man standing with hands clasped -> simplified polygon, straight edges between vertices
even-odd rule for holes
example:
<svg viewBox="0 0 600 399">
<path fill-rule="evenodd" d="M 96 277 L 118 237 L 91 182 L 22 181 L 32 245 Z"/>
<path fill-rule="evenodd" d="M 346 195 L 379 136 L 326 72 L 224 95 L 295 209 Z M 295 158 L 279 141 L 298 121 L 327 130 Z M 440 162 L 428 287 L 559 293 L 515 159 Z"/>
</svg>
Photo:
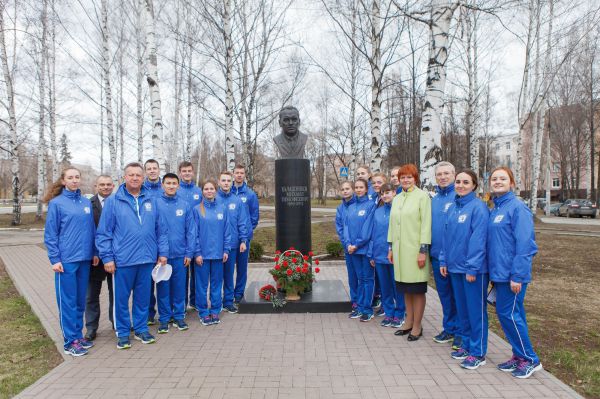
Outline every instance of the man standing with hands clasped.
<svg viewBox="0 0 600 399">
<path fill-rule="evenodd" d="M 155 339 L 148 331 L 147 321 L 150 296 L 150 283 L 152 270 L 157 261 L 163 265 L 166 265 L 169 248 L 167 225 L 159 215 L 156 204 L 156 199 L 149 197 L 147 190 L 143 185 L 144 169 L 140 163 L 129 163 L 124 170 L 125 182 L 118 189 L 115 195 L 109 197 L 105 202 L 96 237 L 96 245 L 107 272 L 113 274 L 114 306 L 114 325 L 118 339 L 117 349 L 126 349 L 131 347 L 129 337 L 130 331 L 129 299 L 133 291 L 132 319 L 135 338 L 145 344 L 154 343 Z"/>
</svg>

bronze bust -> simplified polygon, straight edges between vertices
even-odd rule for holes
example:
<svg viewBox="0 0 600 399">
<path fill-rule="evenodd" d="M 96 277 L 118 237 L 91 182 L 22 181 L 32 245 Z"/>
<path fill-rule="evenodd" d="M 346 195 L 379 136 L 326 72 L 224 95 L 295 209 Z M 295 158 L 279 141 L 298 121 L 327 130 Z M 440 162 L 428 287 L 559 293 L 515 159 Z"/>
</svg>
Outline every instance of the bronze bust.
<svg viewBox="0 0 600 399">
<path fill-rule="evenodd" d="M 278 150 L 278 159 L 301 159 L 305 158 L 305 147 L 308 137 L 307 135 L 299 132 L 300 120 L 298 109 L 292 106 L 287 106 L 282 108 L 279 114 L 279 125 L 281 128 L 281 133 L 274 138 L 274 141 Z"/>
</svg>

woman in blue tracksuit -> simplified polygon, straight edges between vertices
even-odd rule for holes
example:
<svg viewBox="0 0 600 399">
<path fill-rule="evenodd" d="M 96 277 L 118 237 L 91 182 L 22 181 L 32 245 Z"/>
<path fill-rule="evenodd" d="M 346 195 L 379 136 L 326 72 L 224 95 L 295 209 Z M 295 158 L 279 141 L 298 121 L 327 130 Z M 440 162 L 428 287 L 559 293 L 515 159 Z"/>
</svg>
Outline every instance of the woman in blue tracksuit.
<svg viewBox="0 0 600 399">
<path fill-rule="evenodd" d="M 217 184 L 214 180 L 207 180 L 202 186 L 203 199 L 201 203 L 194 208 L 194 214 L 197 232 L 195 268 L 196 304 L 202 324 L 206 326 L 220 323 L 219 314 L 222 308 L 223 270 L 231 249 L 231 236 L 227 210 L 224 204 L 216 200 Z M 207 293 L 210 281 L 210 298 L 211 306 L 208 310 Z"/>
<path fill-rule="evenodd" d="M 357 179 L 354 184 L 354 189 L 356 197 L 356 202 L 348 207 L 346 215 L 346 222 L 344 230 L 344 241 L 352 266 L 357 273 L 358 279 L 357 294 L 358 314 L 350 318 L 360 318 L 361 321 L 367 322 L 373 318 L 373 313 L 372 302 L 374 294 L 374 269 L 370 264 L 366 255 L 371 234 L 374 205 L 373 201 L 370 201 L 367 195 L 368 186 L 366 181 L 362 179 Z"/>
<path fill-rule="evenodd" d="M 445 277 L 450 273 L 459 321 L 458 334 L 462 339 L 461 347 L 450 355 L 455 359 L 462 360 L 461 367 L 468 369 L 475 369 L 485 364 L 486 360 L 488 333 L 488 322 L 486 297 L 489 277 L 486 259 L 486 245 L 489 211 L 486 204 L 477 198 L 475 192 L 478 183 L 476 174 L 470 170 L 466 170 L 456 175 L 455 182 L 456 197 L 454 203 L 448 208 L 442 249 L 440 253 L 440 274 Z"/>
<path fill-rule="evenodd" d="M 188 326 L 184 319 L 186 307 L 186 273 L 194 254 L 196 242 L 196 226 L 192 210 L 192 206 L 187 199 L 179 194 L 180 187 L 178 175 L 171 173 L 166 173 L 163 178 L 163 193 L 156 201 L 159 214 L 163 217 L 168 227 L 169 247 L 168 261 L 172 268 L 172 273 L 170 279 L 156 284 L 159 319 L 158 334 L 169 333 L 169 322 L 173 319 L 173 324 L 181 331 L 187 330 Z"/>
<path fill-rule="evenodd" d="M 513 356 L 507 361 L 498 365 L 499 370 L 510 372 L 516 378 L 527 378 L 542 368 L 539 357 L 534 351 L 529 336 L 524 305 L 524 299 L 528 284 L 531 280 L 532 261 L 537 251 L 532 213 L 510 190 L 516 185 L 512 171 L 506 167 L 498 167 L 491 173 L 490 182 L 494 205 L 489 218 L 487 248 L 490 277 L 496 291 L 496 312 L 503 330 L 512 348 Z"/>
<path fill-rule="evenodd" d="M 374 210 L 373 217 L 373 224 L 370 242 L 368 248 L 367 257 L 370 261 L 371 266 L 375 267 L 377 280 L 378 278 L 381 289 L 381 298 L 383 310 L 385 313 L 385 317 L 380 324 L 384 327 L 400 328 L 403 322 L 405 313 L 405 304 L 403 295 L 396 292 L 394 273 L 394 266 L 389 261 L 387 257 L 389 249 L 389 244 L 387 241 L 387 235 L 389 227 L 389 218 L 391 210 L 391 204 L 396 194 L 396 190 L 391 184 L 387 183 L 380 186 L 378 207 Z"/>
<path fill-rule="evenodd" d="M 352 181 L 344 181 L 340 187 L 340 191 L 342 199 L 342 203 L 337 208 L 335 222 L 337 235 L 344 249 L 345 261 L 347 268 L 350 297 L 352 305 L 352 309 L 349 318 L 358 317 L 358 302 L 357 298 L 358 276 L 357 272 L 354 268 L 347 250 L 347 244 L 344 237 L 344 230 L 347 222 L 346 215 L 349 207 L 357 201 L 354 195 L 354 186 Z"/>
<path fill-rule="evenodd" d="M 62 171 L 60 179 L 53 184 L 44 200 L 49 201 L 44 236 L 44 241 L 47 248 L 49 260 L 55 273 L 55 281 L 56 297 L 59 310 L 59 319 L 64 341 L 64 353 L 74 356 L 81 356 L 87 354 L 87 350 L 93 346 L 92 342 L 84 339 L 82 334 L 86 294 L 91 264 L 97 265 L 99 262 L 94 249 L 95 226 L 90 199 L 82 196 L 79 189 L 81 178 L 80 170 L 70 167 Z"/>
</svg>

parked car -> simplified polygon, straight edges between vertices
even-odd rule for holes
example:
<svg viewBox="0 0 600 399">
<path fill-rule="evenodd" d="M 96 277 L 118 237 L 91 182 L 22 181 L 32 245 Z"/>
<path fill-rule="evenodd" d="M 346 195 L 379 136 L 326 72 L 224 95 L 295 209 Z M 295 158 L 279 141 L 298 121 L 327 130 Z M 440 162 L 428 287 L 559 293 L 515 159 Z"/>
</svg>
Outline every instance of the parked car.
<svg viewBox="0 0 600 399">
<path fill-rule="evenodd" d="M 579 217 L 588 216 L 592 218 L 596 218 L 597 210 L 597 206 L 590 201 L 586 199 L 567 199 L 559 208 L 558 212 L 558 216 L 563 216 L 572 217 L 577 216 Z"/>
<path fill-rule="evenodd" d="M 555 216 L 559 216 L 559 208 L 564 204 L 562 203 L 555 203 L 550 205 L 550 214 Z"/>
</svg>

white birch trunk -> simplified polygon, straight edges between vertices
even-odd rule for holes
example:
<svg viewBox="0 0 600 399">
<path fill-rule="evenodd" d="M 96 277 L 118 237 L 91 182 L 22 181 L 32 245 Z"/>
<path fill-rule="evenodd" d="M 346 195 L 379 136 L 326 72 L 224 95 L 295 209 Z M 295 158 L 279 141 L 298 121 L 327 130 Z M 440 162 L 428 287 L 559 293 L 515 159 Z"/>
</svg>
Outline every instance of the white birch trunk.
<svg viewBox="0 0 600 399">
<path fill-rule="evenodd" d="M 223 34 L 225 49 L 225 76 L 226 82 L 225 105 L 225 142 L 227 169 L 232 173 L 235 166 L 235 149 L 234 142 L 233 119 L 233 47 L 232 38 L 231 15 L 231 0 L 224 0 L 223 25 Z"/>
<path fill-rule="evenodd" d="M 52 0 L 51 5 L 52 14 L 51 15 L 48 33 L 49 33 L 49 43 L 46 44 L 48 83 L 48 105 L 49 125 L 50 147 L 52 158 L 52 180 L 55 181 L 59 178 L 60 174 L 59 168 L 60 164 L 58 157 L 57 142 L 56 119 L 56 76 L 55 72 L 56 54 L 56 37 L 54 0 Z"/>
<path fill-rule="evenodd" d="M 45 76 L 46 72 L 47 52 L 46 48 L 47 44 L 47 0 L 43 1 L 41 20 L 42 28 L 41 40 L 39 49 L 40 59 L 39 69 L 38 73 L 39 81 L 39 130 L 37 156 L 38 171 L 37 182 L 37 192 L 38 190 L 37 200 L 36 219 L 39 220 L 43 217 L 43 204 L 42 200 L 45 192 L 45 174 L 46 170 L 45 159 L 46 146 L 45 139 L 45 99 L 46 83 Z"/>
<path fill-rule="evenodd" d="M 381 104 L 380 100 L 381 84 L 381 52 L 380 17 L 380 7 L 379 0 L 374 0 L 372 4 L 371 23 L 371 35 L 372 55 L 370 60 L 372 76 L 371 99 L 370 125 L 371 131 L 371 155 L 370 168 L 373 173 L 381 171 L 382 153 L 381 116 Z"/>
<path fill-rule="evenodd" d="M 443 102 L 446 77 L 445 63 L 448 57 L 448 39 L 451 19 L 457 5 L 444 0 L 432 0 L 431 32 L 427 78 L 420 141 L 420 152 L 421 186 L 430 191 L 435 183 L 434 166 L 441 161 L 441 137 L 442 127 L 441 118 L 443 110 Z"/>
<path fill-rule="evenodd" d="M 100 164 L 101 174 L 104 174 L 104 78 L 104 74 L 101 69 L 100 93 Z"/>
<path fill-rule="evenodd" d="M 147 80 L 149 88 L 151 101 L 152 129 L 152 140 L 154 157 L 158 162 L 162 170 L 166 169 L 163 145 L 163 129 L 160 92 L 158 80 L 157 57 L 157 52 L 154 25 L 154 17 L 153 0 L 145 0 L 145 28 L 146 42 L 147 64 Z"/>
<path fill-rule="evenodd" d="M 354 180 L 355 170 L 357 166 L 356 158 L 358 152 L 356 134 L 356 105 L 358 65 L 358 57 L 359 55 L 355 45 L 351 44 L 356 41 L 357 27 L 357 8 L 355 0 L 352 4 L 352 17 L 351 38 L 351 42 L 350 46 L 351 50 L 351 59 L 350 72 L 351 76 L 350 89 L 350 119 L 349 124 L 350 146 L 350 159 L 348 165 L 348 180 Z"/>
<path fill-rule="evenodd" d="M 136 95 L 137 127 L 137 154 L 138 162 L 143 162 L 143 91 L 144 67 L 144 55 L 142 39 L 143 25 L 143 18 L 144 14 L 142 10 L 142 0 L 138 0 L 135 4 L 136 8 L 136 25 L 137 29 L 136 36 L 136 64 L 137 68 L 136 73 Z"/>
<path fill-rule="evenodd" d="M 188 59 L 188 65 L 187 88 L 187 107 L 186 144 L 183 156 L 183 159 L 188 162 L 191 161 L 192 155 L 192 103 L 193 105 L 192 96 L 192 72 L 193 50 L 191 39 L 188 38 L 188 52 L 189 50 Z"/>
<path fill-rule="evenodd" d="M 7 150 L 10 156 L 11 162 L 12 192 L 12 203 L 13 207 L 11 225 L 16 226 L 21 224 L 20 182 L 19 151 L 18 147 L 17 124 L 15 108 L 15 103 L 13 83 L 13 79 L 9 65 L 6 47 L 4 18 L 4 2 L 0 9 L 0 52 L 4 82 L 6 87 L 7 105 L 9 117 L 9 121 L 8 125 L 10 133 L 8 140 L 8 146 Z"/>
<path fill-rule="evenodd" d="M 478 83 L 477 35 L 477 20 L 473 10 L 467 10 L 465 20 L 467 32 L 467 60 L 468 82 L 469 86 L 467 106 L 467 135 L 469 139 L 469 158 L 470 168 L 477 174 L 479 174 L 479 143 L 476 122 L 476 113 L 478 109 L 478 94 L 479 90 Z"/>
<path fill-rule="evenodd" d="M 102 27 L 101 31 L 102 37 L 102 72 L 104 81 L 105 103 L 104 102 L 106 113 L 106 123 L 108 138 L 111 177 L 115 183 L 118 182 L 117 159 L 116 137 L 115 136 L 113 115 L 112 102 L 112 91 L 110 79 L 109 58 L 110 53 L 109 48 L 108 23 L 108 13 L 107 0 L 101 0 L 101 9 Z"/>
<path fill-rule="evenodd" d="M 176 172 L 177 157 L 178 151 L 177 151 L 181 108 L 181 99 L 182 81 L 183 77 L 179 69 L 180 67 L 179 62 L 179 47 L 177 42 L 174 47 L 174 72 L 175 94 L 175 99 L 173 118 L 173 128 L 171 129 L 170 136 L 169 145 L 167 149 L 168 155 L 168 172 Z M 176 28 L 175 33 L 176 37 L 180 37 L 178 28 L 180 19 L 179 9 L 177 11 Z M 183 56 L 182 58 L 182 64 L 183 62 Z"/>
</svg>

